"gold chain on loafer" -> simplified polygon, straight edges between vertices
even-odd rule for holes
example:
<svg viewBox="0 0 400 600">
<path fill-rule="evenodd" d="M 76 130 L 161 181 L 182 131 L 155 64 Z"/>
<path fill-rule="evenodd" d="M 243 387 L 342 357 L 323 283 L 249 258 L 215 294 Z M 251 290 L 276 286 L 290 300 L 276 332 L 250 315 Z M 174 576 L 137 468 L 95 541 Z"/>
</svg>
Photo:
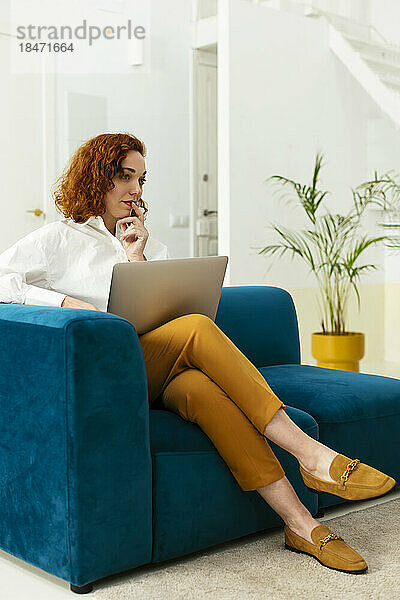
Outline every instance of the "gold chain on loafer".
<svg viewBox="0 0 400 600">
<path fill-rule="evenodd" d="M 344 541 L 343 538 L 338 535 L 333 533 L 329 533 L 328 535 L 323 538 L 319 541 L 319 549 L 322 550 L 322 549 L 328 542 L 337 539 L 335 540 L 340 540 Z"/>
<path fill-rule="evenodd" d="M 357 466 L 360 462 L 360 460 L 359 459 L 355 459 L 348 463 L 345 470 L 342 474 L 340 478 L 340 479 L 342 483 L 343 487 L 345 487 L 345 483 L 347 482 L 348 478 L 351 473 Z"/>
<path fill-rule="evenodd" d="M 300 464 L 300 472 L 304 482 L 308 489 L 314 493 L 323 492 L 329 493 L 343 498 L 347 500 L 359 500 L 383 495 L 387 493 L 396 485 L 396 481 L 391 477 L 380 471 L 361 462 L 359 458 L 353 459 L 341 454 L 337 454 L 331 463 L 329 470 L 329 474 L 333 480 L 333 482 L 323 480 L 306 471 Z M 351 475 L 356 469 L 357 474 L 352 479 Z"/>
</svg>

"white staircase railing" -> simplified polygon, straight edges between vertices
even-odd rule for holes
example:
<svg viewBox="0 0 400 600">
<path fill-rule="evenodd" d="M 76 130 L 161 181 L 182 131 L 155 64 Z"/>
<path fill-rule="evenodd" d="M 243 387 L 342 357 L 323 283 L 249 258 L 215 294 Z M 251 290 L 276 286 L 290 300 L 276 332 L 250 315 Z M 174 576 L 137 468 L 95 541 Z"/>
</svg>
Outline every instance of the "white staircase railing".
<svg viewBox="0 0 400 600">
<path fill-rule="evenodd" d="M 247 0 L 251 3 L 312 18 L 323 18 L 329 23 L 329 40 L 330 48 L 374 101 L 389 117 L 396 127 L 400 127 L 400 46 L 389 42 L 374 26 L 348 17 L 319 8 L 319 2 L 315 0 Z M 217 0 L 193 0 L 198 7 L 202 6 L 213 14 L 216 13 Z"/>
<path fill-rule="evenodd" d="M 396 127 L 400 127 L 400 94 L 387 86 L 381 79 L 378 73 L 373 70 L 352 45 L 333 25 L 329 25 L 329 38 L 330 48 L 347 68 L 364 89 L 378 105 L 392 120 Z"/>
<path fill-rule="evenodd" d="M 304 15 L 310 17 L 323 17 L 329 22 L 329 38 L 330 48 L 334 53 L 348 69 L 353 76 L 376 103 L 390 118 L 396 127 L 400 127 L 400 46 L 389 42 L 385 38 L 374 26 L 334 13 L 320 9 L 317 2 L 312 0 L 304 1 L 285 0 L 285 5 L 297 11 L 300 5 Z"/>
</svg>

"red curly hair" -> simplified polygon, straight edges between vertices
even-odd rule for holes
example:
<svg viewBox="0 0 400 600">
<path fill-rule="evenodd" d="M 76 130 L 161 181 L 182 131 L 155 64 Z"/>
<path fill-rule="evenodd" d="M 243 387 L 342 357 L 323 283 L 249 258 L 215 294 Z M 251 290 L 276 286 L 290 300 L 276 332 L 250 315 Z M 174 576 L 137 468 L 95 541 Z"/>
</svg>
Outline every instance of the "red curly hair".
<svg viewBox="0 0 400 600">
<path fill-rule="evenodd" d="M 121 162 L 127 155 L 128 150 L 136 150 L 145 158 L 146 152 L 145 144 L 132 134 L 126 133 L 105 133 L 92 138 L 83 143 L 75 152 L 71 158 L 64 172 L 56 181 L 57 187 L 53 193 L 56 207 L 66 218 L 71 218 L 78 223 L 82 223 L 92 216 L 100 216 L 106 212 L 104 197 L 107 192 L 114 187 L 112 180 L 115 175 L 122 172 Z M 138 205 L 144 209 L 144 215 L 148 210 L 141 198 Z"/>
</svg>

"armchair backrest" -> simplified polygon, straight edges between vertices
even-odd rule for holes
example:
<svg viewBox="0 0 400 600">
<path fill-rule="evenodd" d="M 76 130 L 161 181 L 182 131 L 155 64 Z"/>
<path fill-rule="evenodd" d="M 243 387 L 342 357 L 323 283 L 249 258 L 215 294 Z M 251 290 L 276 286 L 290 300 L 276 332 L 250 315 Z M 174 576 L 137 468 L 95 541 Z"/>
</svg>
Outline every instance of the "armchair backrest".
<svg viewBox="0 0 400 600">
<path fill-rule="evenodd" d="M 300 347 L 298 325 L 295 307 L 291 295 L 285 289 L 269 286 L 256 286 L 241 286 L 223 287 L 215 322 L 220 328 L 250 360 L 257 367 L 281 364 L 300 364 Z"/>
</svg>

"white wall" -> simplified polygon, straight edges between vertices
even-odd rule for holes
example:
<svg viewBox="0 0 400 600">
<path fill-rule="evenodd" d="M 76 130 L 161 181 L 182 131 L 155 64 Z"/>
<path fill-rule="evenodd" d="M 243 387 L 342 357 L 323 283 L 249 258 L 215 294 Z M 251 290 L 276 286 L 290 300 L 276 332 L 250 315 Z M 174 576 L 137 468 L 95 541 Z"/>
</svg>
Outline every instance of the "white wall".
<svg viewBox="0 0 400 600">
<path fill-rule="evenodd" d="M 220 223 L 221 239 L 225 240 L 224 253 L 229 249 L 231 285 L 264 284 L 283 287 L 290 290 L 315 289 L 316 281 L 305 265 L 298 260 L 291 262 L 287 257 L 277 260 L 257 253 L 253 246 L 262 247 L 273 240 L 268 224 L 273 221 L 294 229 L 302 228 L 306 223 L 301 208 L 291 209 L 272 196 L 272 186 L 264 181 L 270 175 L 281 174 L 304 183 L 310 183 L 316 151 L 321 150 L 326 153 L 326 165 L 321 175 L 322 187 L 332 192 L 327 203 L 331 210 L 347 211 L 351 204 L 350 188 L 374 176 L 371 169 L 378 147 L 369 147 L 369 120 L 383 117 L 381 112 L 347 70 L 329 50 L 326 25 L 323 20 L 309 19 L 236 0 L 220 5 L 230 11 L 230 35 L 225 40 L 226 47 L 219 51 L 219 68 L 227 71 L 229 78 L 230 100 L 228 109 L 230 145 L 226 158 L 229 167 L 223 171 L 228 173 L 230 190 L 230 220 L 229 243 Z M 383 303 L 374 322 L 364 316 L 357 317 L 354 308 L 348 325 L 350 329 L 361 322 L 368 337 L 377 341 L 368 349 L 369 358 L 376 360 L 383 355 Z M 400 163 L 400 148 L 393 143 L 386 146 L 386 140 L 398 135 L 390 124 L 379 147 L 379 165 L 395 169 Z M 311 313 L 310 330 L 304 332 L 306 341 L 312 330 L 319 330 L 319 320 L 308 293 L 301 294 L 299 319 L 310 318 L 304 311 Z M 385 274 L 383 269 L 370 273 L 363 281 L 367 284 L 384 284 Z M 384 265 L 384 248 L 365 253 L 366 261 Z M 370 213 L 365 220 L 371 234 L 379 230 L 375 224 L 376 214 Z"/>
<path fill-rule="evenodd" d="M 148 173 L 143 196 L 148 205 L 146 225 L 151 235 L 166 244 L 169 248 L 172 256 L 187 256 L 190 245 L 188 228 L 169 228 L 169 211 L 189 215 L 189 73 L 191 52 L 190 41 L 190 25 L 191 5 L 185 0 L 171 0 L 167 3 L 162 0 L 151 0 L 151 57 L 148 72 L 138 73 L 132 68 L 127 68 L 126 73 L 84 74 L 57 74 L 56 92 L 57 96 L 57 135 L 59 140 L 57 159 L 57 177 L 61 172 L 67 159 L 65 140 L 67 133 L 67 93 L 91 94 L 105 97 L 107 105 L 107 132 L 130 132 L 144 141 L 147 149 L 146 165 Z M 82 135 L 90 137 L 105 131 L 82 122 Z M 108 65 L 112 62 L 112 57 L 107 56 Z"/>
<path fill-rule="evenodd" d="M 294 287 L 314 284 L 300 263 L 277 265 L 265 276 L 265 269 L 272 261 L 249 247 L 272 241 L 267 224 L 274 221 L 296 228 L 306 223 L 301 209 L 289 210 L 272 195 L 272 186 L 264 181 L 269 175 L 282 174 L 302 182 L 310 182 L 316 152 L 321 149 L 326 155 L 326 164 L 321 177 L 321 187 L 332 191 L 327 202 L 331 209 L 346 210 L 350 208 L 350 188 L 367 179 L 373 173 L 368 172 L 367 135 L 367 122 L 374 109 L 368 97 L 343 66 L 329 51 L 327 43 L 327 32 L 324 22 L 311 20 L 241 2 L 233 2 L 231 6 L 230 69 L 230 157 L 231 217 L 230 242 L 232 284 L 248 281 L 261 282 Z"/>
<path fill-rule="evenodd" d="M 1 213 L 0 228 L 0 252 L 4 251 L 19 239 L 43 224 L 43 215 L 39 216 L 26 212 L 38 208 L 44 211 L 44 172 L 42 159 L 44 151 L 42 135 L 43 131 L 42 108 L 42 83 L 40 75 L 28 73 L 15 73 L 10 69 L 11 59 L 11 49 L 17 42 L 12 36 L 9 0 L 0 2 L 0 182 L 0 209 Z M 40 65 L 40 58 L 32 55 L 31 60 L 36 67 Z"/>
</svg>

